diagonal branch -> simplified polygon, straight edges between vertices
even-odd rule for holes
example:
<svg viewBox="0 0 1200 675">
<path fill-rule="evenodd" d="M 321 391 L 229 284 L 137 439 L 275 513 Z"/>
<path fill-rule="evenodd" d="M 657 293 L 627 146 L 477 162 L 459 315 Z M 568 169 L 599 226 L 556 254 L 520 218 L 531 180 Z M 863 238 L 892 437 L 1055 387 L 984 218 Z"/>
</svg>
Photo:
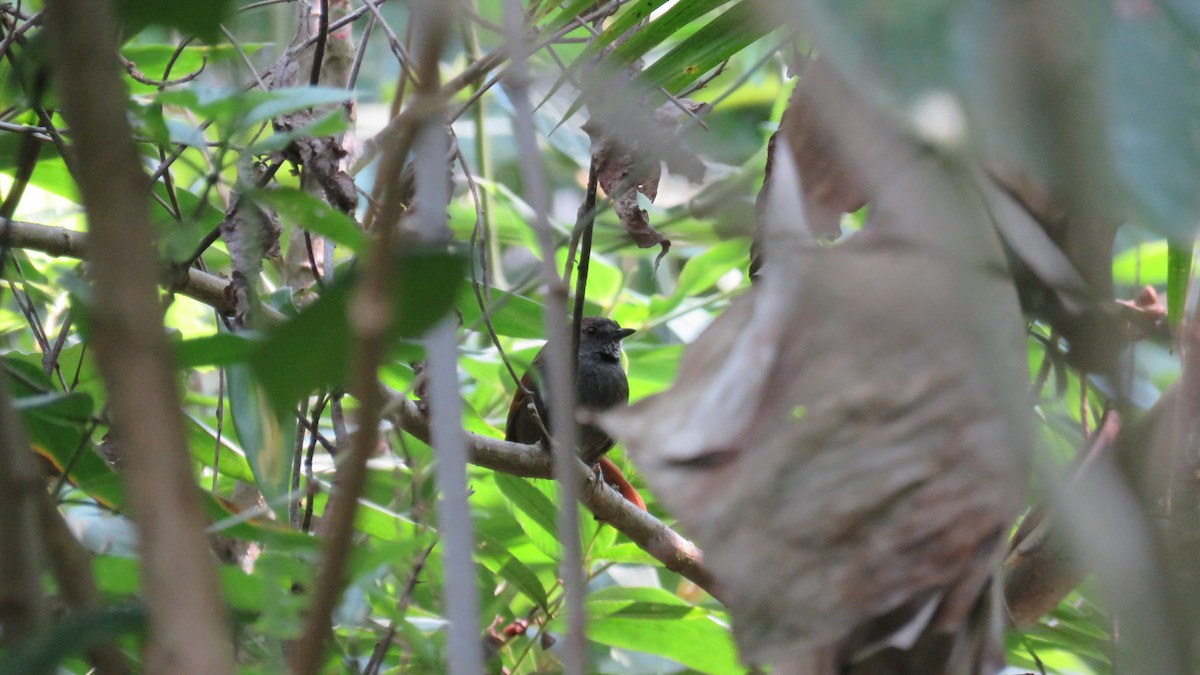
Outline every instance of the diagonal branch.
<svg viewBox="0 0 1200 675">
<path fill-rule="evenodd" d="M 611 525 L 669 569 L 688 579 L 718 599 L 722 598 L 721 592 L 711 574 L 703 565 L 701 552 L 693 543 L 650 514 L 635 506 L 601 481 L 581 462 L 576 461 L 580 480 L 588 482 L 580 499 L 597 518 Z M 553 475 L 552 457 L 540 446 L 508 442 L 471 433 L 467 433 L 469 461 L 478 466 L 522 477 L 551 479 Z M 385 416 L 397 427 L 426 442 L 430 439 L 428 420 L 415 402 L 403 396 L 394 396 L 390 402 Z"/>
</svg>

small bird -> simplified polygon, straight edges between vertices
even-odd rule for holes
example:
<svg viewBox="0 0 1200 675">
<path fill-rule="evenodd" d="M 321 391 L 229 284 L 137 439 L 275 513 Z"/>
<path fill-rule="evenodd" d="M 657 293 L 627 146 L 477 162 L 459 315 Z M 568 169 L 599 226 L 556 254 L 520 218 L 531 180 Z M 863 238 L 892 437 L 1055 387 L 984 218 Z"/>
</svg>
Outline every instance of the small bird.
<svg viewBox="0 0 1200 675">
<path fill-rule="evenodd" d="M 576 399 L 580 410 L 598 412 L 627 404 L 629 395 L 628 380 L 621 363 L 620 341 L 635 333 L 635 329 L 623 328 L 615 321 L 601 317 L 587 317 L 582 320 L 576 386 Z M 544 347 L 535 357 L 530 368 L 521 379 L 522 388 L 513 398 L 507 419 L 505 440 L 529 444 L 543 442 L 543 426 L 549 431 L 550 417 L 542 389 L 545 378 Z M 619 470 L 604 454 L 614 445 L 615 441 L 596 425 L 584 424 L 579 428 L 579 456 L 590 465 L 598 464 L 604 479 L 630 501 L 645 510 L 644 501 Z"/>
</svg>

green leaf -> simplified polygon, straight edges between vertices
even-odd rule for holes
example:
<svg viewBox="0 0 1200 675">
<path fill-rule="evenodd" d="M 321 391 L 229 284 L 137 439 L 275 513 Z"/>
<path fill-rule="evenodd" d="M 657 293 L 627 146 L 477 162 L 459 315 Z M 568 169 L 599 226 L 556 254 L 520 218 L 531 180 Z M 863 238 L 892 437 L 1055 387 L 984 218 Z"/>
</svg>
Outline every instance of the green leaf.
<svg viewBox="0 0 1200 675">
<path fill-rule="evenodd" d="M 289 491 L 292 460 L 295 450 L 292 432 L 294 425 L 290 406 L 271 405 L 259 380 L 254 377 L 250 366 L 236 365 L 226 369 L 228 400 L 234 428 L 257 483 L 268 503 L 276 504 Z M 277 509 L 286 510 L 285 505 L 276 505 Z"/>
<path fill-rule="evenodd" d="M 488 569 L 505 579 L 541 608 L 547 609 L 548 599 L 545 589 L 536 573 L 525 564 L 510 553 L 508 547 L 481 531 L 478 536 L 479 558 Z"/>
<path fill-rule="evenodd" d="M 255 190 L 248 192 L 246 196 L 253 201 L 266 205 L 273 209 L 285 220 L 296 226 L 326 237 L 356 253 L 362 253 L 366 245 L 366 239 L 351 216 L 332 207 L 323 200 L 296 188 L 281 187 L 269 190 Z"/>
<path fill-rule="evenodd" d="M 492 324 L 498 335 L 521 338 L 534 339 L 544 338 L 543 314 L 544 308 L 542 304 L 523 296 L 494 289 L 489 289 L 490 298 L 489 313 Z M 483 322 L 478 300 L 471 286 L 465 284 L 456 305 L 463 318 L 464 328 L 486 334 L 487 328 Z"/>
<path fill-rule="evenodd" d="M 1180 242 L 1170 240 L 1168 251 L 1168 273 L 1167 296 L 1168 324 L 1172 329 L 1179 329 L 1184 312 L 1188 287 L 1190 281 L 1193 259 L 1194 241 Z"/>
<path fill-rule="evenodd" d="M 139 605 L 125 605 L 65 614 L 55 623 L 7 654 L 7 658 L 0 658 L 0 675 L 19 675 L 56 672 L 60 663 L 69 657 L 81 654 L 90 648 L 115 641 L 123 635 L 144 633 L 147 625 L 146 611 Z"/>
<path fill-rule="evenodd" d="M 129 24 L 124 32 L 125 38 L 128 39 L 149 25 L 154 25 L 177 30 L 186 35 L 197 37 L 206 42 L 215 43 L 221 38 L 220 24 L 229 16 L 232 5 L 231 0 L 207 0 L 200 2 L 169 2 L 162 0 L 116 0 L 115 6 L 118 17 Z"/>
<path fill-rule="evenodd" d="M 302 138 L 317 138 L 334 136 L 343 132 L 348 128 L 348 121 L 345 111 L 339 108 L 329 111 L 318 117 L 311 123 L 288 132 L 271 134 L 249 147 L 246 152 L 255 155 L 262 154 L 283 149 L 296 140 Z"/>
<path fill-rule="evenodd" d="M 547 495 L 526 479 L 498 472 L 494 476 L 495 483 L 508 500 L 510 505 L 518 516 L 518 522 L 529 537 L 531 542 L 554 560 L 558 560 L 561 554 L 559 543 L 556 536 L 556 511 L 554 503 Z"/>
<path fill-rule="evenodd" d="M 282 115 L 318 106 L 342 103 L 350 97 L 352 93 L 343 89 L 323 87 L 292 87 L 267 91 L 257 90 L 246 92 L 198 87 L 182 90 L 166 90 L 156 97 L 161 104 L 181 106 L 207 118 L 211 118 L 219 125 L 231 132 L 247 129 Z"/>
<path fill-rule="evenodd" d="M 742 0 L 699 30 L 696 34 L 680 43 L 648 68 L 634 80 L 634 87 L 663 87 L 670 92 L 677 92 L 698 79 L 725 60 L 768 33 L 772 28 L 763 21 L 754 0 Z"/>
<path fill-rule="evenodd" d="M 278 409 L 290 410 L 300 398 L 319 388 L 331 387 L 343 382 L 349 367 L 354 340 L 348 317 L 348 307 L 356 286 L 356 273 L 347 271 L 338 276 L 336 282 L 325 288 L 320 297 L 293 318 L 272 329 L 260 344 L 250 365 L 268 399 Z M 392 321 L 387 330 L 387 341 L 393 346 L 402 338 L 419 337 L 447 313 L 458 294 L 466 261 L 463 255 L 436 248 L 413 248 L 405 250 L 394 259 L 394 279 L 390 295 Z"/>
<path fill-rule="evenodd" d="M 742 239 L 733 239 L 710 247 L 704 252 L 689 259 L 680 273 L 675 295 L 690 297 L 710 289 L 717 281 L 731 270 L 740 269 L 747 265 L 749 253 L 749 241 Z"/>
<path fill-rule="evenodd" d="M 231 45 L 224 44 L 212 45 L 191 44 L 180 50 L 176 44 L 126 44 L 121 49 L 122 55 L 131 62 L 146 76 L 153 79 L 177 79 L 197 72 L 208 63 L 238 57 L 238 51 Z M 158 87 L 135 81 L 130 78 L 127 82 L 133 94 L 144 94 L 158 92 Z M 240 42 L 239 46 L 247 55 L 253 55 L 269 45 L 268 43 Z M 170 74 L 165 71 L 169 63 L 171 68 Z"/>
<path fill-rule="evenodd" d="M 702 673 L 744 673 L 745 669 L 740 663 L 729 631 L 703 611 L 691 607 L 675 596 L 660 589 L 611 588 L 589 595 L 587 602 L 589 618 L 587 629 L 589 639 L 610 646 L 663 656 Z"/>
<path fill-rule="evenodd" d="M 624 72 L 635 62 L 665 40 L 674 36 L 689 23 L 729 1 L 725 0 L 692 0 L 673 4 L 668 10 L 632 35 L 603 60 L 588 89 L 592 91 L 605 91 L 613 78 Z M 575 71 L 599 55 L 603 49 L 664 3 L 660 0 L 643 0 L 632 7 L 618 18 L 611 27 L 590 43 L 583 53 L 564 74 L 547 95 L 547 99 L 565 82 L 575 75 Z M 568 108 L 562 119 L 566 120 L 588 101 L 586 94 Z"/>
<path fill-rule="evenodd" d="M 258 345 L 258 340 L 239 334 L 222 332 L 217 334 L 181 341 L 174 343 L 177 365 L 182 369 L 196 368 L 202 366 L 228 366 L 248 362 Z"/>
<path fill-rule="evenodd" d="M 1166 240 L 1158 240 L 1140 244 L 1124 251 L 1113 258 L 1113 275 L 1115 283 L 1133 286 L 1153 285 L 1158 286 L 1168 283 L 1169 271 L 1169 246 Z"/>
<path fill-rule="evenodd" d="M 229 430 L 225 429 L 221 439 L 222 446 L 218 467 L 219 473 L 239 481 L 254 484 L 256 478 L 243 451 L 229 440 Z M 191 415 L 186 415 L 189 446 L 193 459 L 211 468 L 215 451 L 216 431 Z"/>
</svg>

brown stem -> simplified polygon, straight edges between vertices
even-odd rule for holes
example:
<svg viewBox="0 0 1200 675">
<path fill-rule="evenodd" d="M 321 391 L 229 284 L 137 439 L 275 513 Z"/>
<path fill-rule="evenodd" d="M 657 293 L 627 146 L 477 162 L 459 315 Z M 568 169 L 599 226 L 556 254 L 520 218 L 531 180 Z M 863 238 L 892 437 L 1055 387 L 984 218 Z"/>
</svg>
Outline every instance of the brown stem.
<svg viewBox="0 0 1200 675">
<path fill-rule="evenodd" d="M 148 210 L 150 185 L 133 141 L 117 57 L 116 31 L 107 4 L 81 0 L 50 0 L 47 4 L 47 33 L 65 117 L 72 131 L 78 181 L 92 234 L 88 251 L 94 282 L 93 343 L 97 363 L 108 389 L 110 414 L 126 455 L 125 479 L 130 507 L 138 525 L 141 550 L 143 595 L 150 616 L 150 639 L 145 663 L 147 672 L 229 673 L 233 670 L 230 630 L 216 572 L 203 531 L 206 523 L 188 453 L 176 373 L 163 326 L 163 311 L 158 295 L 159 267 Z"/>
</svg>

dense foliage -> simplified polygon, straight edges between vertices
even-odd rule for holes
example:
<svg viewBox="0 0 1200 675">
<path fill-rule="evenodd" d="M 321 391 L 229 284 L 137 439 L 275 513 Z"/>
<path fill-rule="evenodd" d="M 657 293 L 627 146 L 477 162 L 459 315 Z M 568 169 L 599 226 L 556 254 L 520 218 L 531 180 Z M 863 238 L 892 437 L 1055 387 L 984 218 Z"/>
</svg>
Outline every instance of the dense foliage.
<svg viewBox="0 0 1200 675">
<path fill-rule="evenodd" d="M 1162 0 L 1072 11 L 1069 22 L 1098 43 L 1069 34 L 1038 52 L 1078 60 L 1094 108 L 1074 118 L 1105 147 L 1067 147 L 1080 156 L 1052 156 L 1039 106 L 985 82 L 1005 48 L 992 33 L 999 3 L 810 2 L 803 27 L 783 4 L 740 0 L 530 0 L 516 19 L 529 48 L 512 61 L 504 2 L 458 2 L 445 18 L 420 3 L 299 3 L 117 1 L 124 101 L 143 170 L 153 179 L 147 199 L 154 248 L 131 242 L 128 256 L 158 254 L 165 330 L 176 369 L 188 452 L 232 622 L 238 672 L 283 672 L 305 630 L 305 613 L 327 560 L 328 505 L 354 452 L 369 453 L 331 636 L 316 668 L 329 672 L 441 672 L 448 668 L 446 587 L 476 585 L 480 612 L 475 631 L 496 672 L 554 672 L 560 665 L 565 604 L 555 482 L 473 457 L 467 473 L 475 577 L 451 579 L 435 478 L 440 458 L 397 401 L 428 397 L 426 334 L 448 317 L 454 326 L 462 429 L 498 440 L 519 377 L 545 339 L 545 313 L 556 311 L 539 263 L 545 254 L 535 226 L 544 215 L 551 229 L 555 269 L 578 268 L 573 229 L 585 219 L 590 167 L 601 174 L 583 310 L 639 331 L 624 344 L 632 402 L 668 389 L 685 346 L 749 286 L 750 251 L 769 138 L 788 104 L 794 68 L 817 50 L 944 153 L 993 155 L 1036 176 L 1091 162 L 1107 200 L 1090 216 L 1124 225 L 1102 261 L 1120 299 L 1154 286 L 1170 314 L 1136 345 L 1130 392 L 1134 412 L 1149 410 L 1185 371 L 1174 337 L 1184 317 L 1200 180 L 1200 15 L 1185 2 Z M 83 547 L 101 599 L 42 617 L 23 641 L 0 601 L 0 672 L 33 672 L 53 664 L 80 674 L 97 663 L 93 647 L 114 639 L 137 670 L 149 624 L 134 515 L 124 436 L 110 424 L 110 386 L 95 362 L 93 330 L 110 310 L 91 290 L 93 267 L 122 261 L 90 260 L 80 233 L 90 231 L 72 122 L 65 120 L 56 49 L 45 33 L 55 2 L 0 5 L 0 380 L 0 465 L 30 446 L 43 462 L 38 476 Z M 579 531 L 586 577 L 587 656 L 593 672 L 743 672 L 722 604 L 581 505 Z M 1065 467 L 1116 406 L 1118 386 L 1080 371 L 1050 323 L 1030 316 L 1028 371 L 1037 400 L 1039 457 Z M 1115 673 L 1118 629 L 1104 590 L 1084 581 L 1034 626 L 1007 634 L 1008 661 L 1021 669 L 1068 673 Z M 386 246 L 399 209 L 435 222 L 438 171 L 449 172 L 448 230 Z M 68 556 L 44 527 L 8 530 L 0 557 Z M 364 297 L 386 305 L 374 365 L 361 326 Z M 357 373 L 366 358 L 391 402 L 365 402 Z M 611 159 L 622 151 L 666 169 L 634 188 L 619 182 L 644 167 Z M 23 514 L 28 497 L 7 474 L 0 483 L 0 509 Z M 383 418 L 377 444 L 356 450 L 363 410 Z M 417 133 L 431 104 L 449 119 L 448 133 Z M 70 596 L 48 564 L 35 596 Z M 1052 472 L 1040 472 L 1031 505 L 1057 490 Z M 610 455 L 637 487 L 645 485 L 619 445 Z M 843 232 L 861 229 L 867 208 L 840 217 Z M 518 119 L 531 102 L 534 139 L 521 136 Z M 367 296 L 380 267 L 391 270 L 376 296 Z M 1144 316 L 1162 308 L 1152 298 L 1132 305 Z M 645 489 L 651 515 L 674 523 Z M 0 600 L 12 600 L 14 577 L 0 581 Z M 175 395 L 149 380 L 141 396 Z M 540 162 L 541 186 L 521 161 Z M 1044 93 L 1074 87 L 1072 81 L 1046 83 Z"/>
</svg>

